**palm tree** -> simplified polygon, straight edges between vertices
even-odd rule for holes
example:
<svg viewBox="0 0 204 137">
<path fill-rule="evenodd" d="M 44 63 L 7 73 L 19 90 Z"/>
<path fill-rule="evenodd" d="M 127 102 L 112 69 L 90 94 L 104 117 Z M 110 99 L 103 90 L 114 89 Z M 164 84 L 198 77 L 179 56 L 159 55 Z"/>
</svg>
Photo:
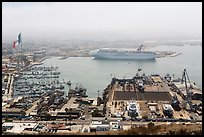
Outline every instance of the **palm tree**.
<svg viewBox="0 0 204 137">
<path fill-rule="evenodd" d="M 72 118 L 70 113 L 69 115 L 70 127 L 71 130 L 71 124 Z M 72 108 L 70 108 L 69 111 L 72 112 Z"/>
<path fill-rule="evenodd" d="M 66 126 L 67 124 L 67 120 L 68 108 L 65 108 L 66 114 Z"/>
<path fill-rule="evenodd" d="M 71 130 L 71 122 L 72 118 L 70 113 L 69 115 L 69 119 L 70 123 L 69 122 L 70 128 Z"/>
<path fill-rule="evenodd" d="M 132 127 L 132 123 L 133 119 L 137 118 L 136 117 L 136 113 L 134 111 L 131 115 L 131 129 Z"/>
<path fill-rule="evenodd" d="M 100 91 L 98 89 L 98 99 L 99 97 L 99 93 Z"/>
<path fill-rule="evenodd" d="M 51 114 L 47 112 L 46 112 L 44 116 L 45 116 L 45 120 L 48 121 L 51 119 Z"/>
</svg>

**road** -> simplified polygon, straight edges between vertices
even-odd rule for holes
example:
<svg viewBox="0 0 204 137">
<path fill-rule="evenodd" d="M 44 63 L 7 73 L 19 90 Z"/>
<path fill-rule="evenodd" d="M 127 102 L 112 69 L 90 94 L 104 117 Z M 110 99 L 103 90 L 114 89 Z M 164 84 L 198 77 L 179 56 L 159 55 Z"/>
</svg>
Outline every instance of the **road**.
<svg viewBox="0 0 204 137">
<path fill-rule="evenodd" d="M 45 124 L 51 124 L 52 122 L 59 123 L 65 123 L 65 121 L 63 120 L 46 121 L 41 121 L 27 120 L 13 120 L 13 122 L 26 122 L 24 123 L 35 122 Z M 134 121 L 121 121 L 121 124 L 125 126 L 128 125 L 135 125 L 142 126 L 147 125 L 151 122 Z M 202 124 L 202 122 L 191 123 L 189 122 L 152 122 L 156 125 L 170 125 L 172 123 L 180 124 L 184 123 L 189 124 Z M 76 123 L 78 125 L 90 125 L 91 121 L 92 120 L 85 120 L 75 119 L 70 122 L 72 123 Z"/>
<path fill-rule="evenodd" d="M 37 104 L 38 103 L 40 99 L 36 100 L 38 101 L 33 102 L 33 104 L 31 108 L 30 108 L 26 111 L 26 115 L 28 115 L 36 108 Z"/>
<path fill-rule="evenodd" d="M 91 116 L 89 112 L 89 105 L 85 105 L 84 109 L 85 117 L 86 115 L 85 119 L 90 120 Z"/>
</svg>

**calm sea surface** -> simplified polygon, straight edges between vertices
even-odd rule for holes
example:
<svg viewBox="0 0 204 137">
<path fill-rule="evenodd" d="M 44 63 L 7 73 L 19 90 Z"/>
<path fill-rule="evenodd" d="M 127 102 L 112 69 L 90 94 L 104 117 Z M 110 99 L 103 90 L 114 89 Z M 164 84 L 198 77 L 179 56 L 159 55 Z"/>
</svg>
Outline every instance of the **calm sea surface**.
<svg viewBox="0 0 204 137">
<path fill-rule="evenodd" d="M 62 72 L 61 73 L 60 78 L 61 81 L 65 80 L 66 81 L 71 80 L 73 89 L 76 85 L 81 85 L 87 89 L 87 93 L 89 97 L 96 97 L 98 93 L 97 91 L 100 90 L 100 96 L 102 92 L 110 82 L 112 77 L 121 78 L 132 78 L 137 72 L 138 68 L 142 69 L 139 74 L 145 73 L 146 75 L 153 74 L 159 74 L 164 77 L 166 73 L 169 73 L 172 77 L 174 73 L 174 78 L 182 77 L 182 73 L 184 68 L 186 68 L 191 82 L 195 82 L 202 89 L 202 46 L 192 46 L 188 45 L 182 46 L 167 46 L 163 45 L 161 46 L 157 46 L 151 49 L 155 51 L 157 50 L 162 51 L 171 51 L 182 52 L 182 54 L 178 56 L 174 57 L 168 57 L 158 58 L 154 61 L 149 61 L 145 60 L 141 61 L 117 60 L 96 60 L 91 57 L 70 57 L 63 60 L 59 60 L 59 57 L 53 57 L 46 60 L 43 63 L 44 66 L 59 66 L 58 71 Z M 66 92 L 68 92 L 68 87 L 69 86 L 65 87 Z"/>
</svg>

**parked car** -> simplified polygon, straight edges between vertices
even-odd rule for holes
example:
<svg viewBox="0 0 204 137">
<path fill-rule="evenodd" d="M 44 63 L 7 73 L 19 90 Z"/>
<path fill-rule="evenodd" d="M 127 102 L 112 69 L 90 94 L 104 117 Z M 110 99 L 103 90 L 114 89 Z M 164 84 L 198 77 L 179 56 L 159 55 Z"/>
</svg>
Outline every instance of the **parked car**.
<svg viewBox="0 0 204 137">
<path fill-rule="evenodd" d="M 85 117 L 87 116 L 84 115 L 80 117 L 80 119 L 85 120 Z"/>
</svg>

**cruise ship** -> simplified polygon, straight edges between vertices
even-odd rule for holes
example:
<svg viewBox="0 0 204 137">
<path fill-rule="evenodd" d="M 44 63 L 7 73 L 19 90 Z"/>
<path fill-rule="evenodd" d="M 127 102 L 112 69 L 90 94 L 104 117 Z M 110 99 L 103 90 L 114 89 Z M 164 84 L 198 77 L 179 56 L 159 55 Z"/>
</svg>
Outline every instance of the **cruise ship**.
<svg viewBox="0 0 204 137">
<path fill-rule="evenodd" d="M 129 59 L 133 60 L 146 59 L 155 59 L 156 55 L 156 53 L 155 52 L 145 51 L 144 50 L 143 45 L 142 44 L 137 50 L 124 49 L 108 48 L 104 48 L 94 51 L 91 52 L 92 57 L 95 57 L 95 59 Z"/>
</svg>

